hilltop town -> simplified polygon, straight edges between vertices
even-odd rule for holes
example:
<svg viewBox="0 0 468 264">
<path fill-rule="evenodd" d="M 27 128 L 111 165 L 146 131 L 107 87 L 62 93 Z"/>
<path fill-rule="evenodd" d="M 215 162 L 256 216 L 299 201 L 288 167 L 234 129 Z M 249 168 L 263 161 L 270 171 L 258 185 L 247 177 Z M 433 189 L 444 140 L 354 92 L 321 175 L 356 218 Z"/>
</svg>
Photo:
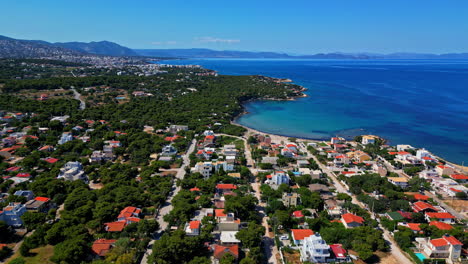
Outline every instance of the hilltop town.
<svg viewBox="0 0 468 264">
<path fill-rule="evenodd" d="M 248 100 L 271 99 L 286 100 L 301 97 L 304 88 L 284 80 L 259 76 L 225 76 L 198 66 L 161 65 L 140 63 L 111 63 L 105 66 L 87 61 L 64 62 L 45 59 L 33 60 L 4 59 L 0 61 L 0 174 L 0 259 L 8 263 L 242 263 L 429 263 L 462 263 L 466 258 L 467 174 L 460 168 L 446 162 L 427 150 L 405 145 L 392 146 L 376 135 L 363 135 L 350 140 L 339 137 L 316 141 L 270 135 L 234 124 L 232 120 L 243 112 L 242 103 Z"/>
</svg>

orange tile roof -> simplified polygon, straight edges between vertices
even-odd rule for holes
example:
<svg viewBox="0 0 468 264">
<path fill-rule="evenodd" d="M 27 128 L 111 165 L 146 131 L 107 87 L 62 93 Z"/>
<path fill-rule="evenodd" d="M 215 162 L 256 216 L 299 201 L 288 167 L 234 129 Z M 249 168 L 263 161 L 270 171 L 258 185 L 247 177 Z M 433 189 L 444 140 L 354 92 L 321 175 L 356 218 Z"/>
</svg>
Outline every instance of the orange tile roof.
<svg viewBox="0 0 468 264">
<path fill-rule="evenodd" d="M 44 197 L 36 197 L 35 200 L 38 201 L 46 202 L 50 201 L 50 198 Z"/>
<path fill-rule="evenodd" d="M 226 254 L 230 254 L 234 256 L 237 259 L 239 255 L 239 247 L 238 245 L 224 246 L 218 245 L 214 245 L 214 252 L 213 254 L 216 259 L 220 259 Z"/>
<path fill-rule="evenodd" d="M 421 231 L 420 224 L 421 223 L 409 223 L 407 224 L 408 228 L 409 228 L 414 231 Z"/>
<path fill-rule="evenodd" d="M 430 204 L 426 203 L 427 202 L 418 201 L 413 204 L 413 208 L 415 212 L 419 212 L 423 211 L 427 209 L 430 209 L 434 211 L 439 211 L 435 207 Z"/>
<path fill-rule="evenodd" d="M 117 222 L 105 223 L 107 232 L 120 232 L 125 228 L 126 224 L 124 221 L 121 221 Z"/>
<path fill-rule="evenodd" d="M 310 229 L 291 229 L 293 238 L 295 240 L 303 240 L 305 238 L 310 236 L 314 234 L 314 232 Z"/>
<path fill-rule="evenodd" d="M 468 175 L 456 174 L 452 174 L 451 177 L 452 179 L 459 180 L 468 180 Z"/>
<path fill-rule="evenodd" d="M 430 218 L 447 219 L 453 219 L 456 217 L 451 214 L 446 212 L 428 212 L 425 214 Z"/>
<path fill-rule="evenodd" d="M 199 221 L 191 221 L 189 224 L 190 229 L 199 229 L 201 224 L 201 222 Z"/>
<path fill-rule="evenodd" d="M 449 243 L 453 245 L 463 245 L 463 243 L 461 242 L 453 236 L 445 236 L 444 239 Z"/>
<path fill-rule="evenodd" d="M 415 194 L 413 195 L 414 199 L 419 200 L 428 200 L 429 198 L 430 197 L 425 195 L 419 194 Z"/>
<path fill-rule="evenodd" d="M 105 256 L 112 247 L 116 241 L 117 240 L 111 239 L 99 239 L 95 241 L 92 246 L 92 250 L 96 255 L 101 256 Z"/>
<path fill-rule="evenodd" d="M 432 221 L 428 224 L 431 226 L 434 226 L 438 228 L 440 230 L 450 230 L 454 228 L 449 224 L 437 221 Z"/>
<path fill-rule="evenodd" d="M 215 209 L 215 216 L 218 217 L 223 217 L 228 216 L 226 215 L 228 214 L 224 213 L 224 209 Z"/>
<path fill-rule="evenodd" d="M 355 222 L 362 224 L 364 221 L 365 220 L 361 217 L 350 213 L 345 213 L 347 214 L 343 214 L 342 217 L 346 223 L 350 223 Z"/>
<path fill-rule="evenodd" d="M 434 239 L 430 240 L 430 243 L 436 247 L 448 246 L 448 242 L 443 238 L 438 238 L 440 239 Z"/>
<path fill-rule="evenodd" d="M 237 186 L 233 184 L 217 184 L 216 188 L 219 189 L 237 189 Z"/>
</svg>

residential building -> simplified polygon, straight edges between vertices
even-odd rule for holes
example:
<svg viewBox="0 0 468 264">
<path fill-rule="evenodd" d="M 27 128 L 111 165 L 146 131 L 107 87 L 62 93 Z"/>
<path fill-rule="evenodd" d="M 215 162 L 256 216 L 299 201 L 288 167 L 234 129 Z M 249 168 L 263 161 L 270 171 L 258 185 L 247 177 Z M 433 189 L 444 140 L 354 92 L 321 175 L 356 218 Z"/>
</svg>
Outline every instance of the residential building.
<svg viewBox="0 0 468 264">
<path fill-rule="evenodd" d="M 88 180 L 87 176 L 86 176 L 81 163 L 76 161 L 74 162 L 70 161 L 65 164 L 60 170 L 59 174 L 57 178 L 66 180 L 70 181 L 81 180 L 85 182 L 89 181 Z"/>
<path fill-rule="evenodd" d="M 187 131 L 188 130 L 188 126 L 184 125 L 171 125 L 169 128 L 169 132 L 174 133 L 176 133 L 183 130 L 183 131 Z"/>
<path fill-rule="evenodd" d="M 19 190 L 14 193 L 15 196 L 21 196 L 25 197 L 27 201 L 28 201 L 34 198 L 34 193 L 32 191 L 28 190 Z"/>
<path fill-rule="evenodd" d="M 65 144 L 65 143 L 73 140 L 73 136 L 71 132 L 64 132 L 61 137 L 58 142 L 59 145 Z"/>
<path fill-rule="evenodd" d="M 290 179 L 288 174 L 283 171 L 278 171 L 271 175 L 267 175 L 267 179 L 266 183 L 276 185 L 286 184 L 290 185 L 289 184 Z M 271 177 L 268 177 L 269 176 Z"/>
<path fill-rule="evenodd" d="M 458 174 L 451 174 L 450 177 L 454 180 L 460 183 L 464 183 L 462 184 L 468 183 L 468 175 Z"/>
<path fill-rule="evenodd" d="M 302 261 L 308 261 L 314 263 L 325 263 L 330 256 L 330 246 L 326 244 L 326 243 L 322 238 L 318 232 L 310 236 L 305 237 L 302 247 L 300 248 L 301 258 Z"/>
<path fill-rule="evenodd" d="M 235 244 L 234 245 L 224 246 L 215 244 L 212 248 L 213 250 L 213 256 L 215 260 L 214 264 L 219 264 L 220 260 L 227 254 L 231 255 L 232 256 L 237 260 L 239 257 L 239 245 Z"/>
<path fill-rule="evenodd" d="M 238 152 L 238 150 L 237 150 L 235 145 L 224 145 L 223 150 L 223 154 L 226 156 L 237 156 Z"/>
<path fill-rule="evenodd" d="M 347 253 L 346 251 L 343 247 L 342 244 L 331 244 L 333 245 L 329 245 L 332 253 L 333 253 L 329 261 L 334 262 L 350 262 L 350 259 L 348 255 L 347 257 Z"/>
<path fill-rule="evenodd" d="M 435 169 L 439 175 L 439 176 L 446 175 L 450 175 L 455 173 L 455 169 L 453 167 L 446 165 L 437 165 Z"/>
<path fill-rule="evenodd" d="M 363 134 L 361 143 L 365 145 L 369 144 L 373 144 L 375 143 L 377 138 L 379 138 L 378 136 L 370 135 L 364 135 Z"/>
<path fill-rule="evenodd" d="M 106 152 L 98 150 L 97 151 L 93 151 L 92 155 L 90 157 L 89 161 L 92 162 L 98 163 L 103 162 L 112 161 L 115 157 L 115 155 L 111 152 Z"/>
<path fill-rule="evenodd" d="M 449 224 L 443 222 L 437 221 L 432 221 L 428 224 L 431 226 L 434 226 L 440 230 L 449 230 L 453 229 L 453 226 Z"/>
<path fill-rule="evenodd" d="M 342 223 L 344 224 L 346 228 L 352 228 L 362 226 L 364 222 L 364 220 L 362 217 L 349 213 L 345 213 L 347 214 L 343 214 L 341 218 Z"/>
<path fill-rule="evenodd" d="M 95 241 L 94 242 L 92 246 L 92 250 L 94 254 L 100 257 L 103 257 L 114 247 L 115 243 L 118 240 L 112 239 L 99 239 Z"/>
<path fill-rule="evenodd" d="M 282 198 L 282 200 L 283 204 L 287 207 L 293 206 L 297 206 L 298 204 L 298 202 L 299 194 L 295 193 L 283 193 Z"/>
<path fill-rule="evenodd" d="M 454 237 L 449 235 L 446 235 L 441 238 L 433 239 L 427 238 L 420 243 L 420 247 L 422 248 L 425 255 L 429 258 L 442 258 L 450 260 L 450 262 L 456 261 L 460 258 L 463 244 L 459 240 Z"/>
<path fill-rule="evenodd" d="M 435 212 L 440 211 L 440 209 L 428 203 L 422 201 L 418 201 L 418 202 L 413 203 L 412 207 L 413 211 L 417 213 L 422 212 Z"/>
<path fill-rule="evenodd" d="M 236 235 L 238 231 L 222 231 L 220 235 L 220 243 L 223 245 L 230 245 L 239 244 L 240 242 L 240 240 L 236 238 Z"/>
<path fill-rule="evenodd" d="M 261 163 L 268 164 L 276 165 L 277 164 L 277 160 L 280 158 L 276 157 L 270 157 L 266 156 L 268 157 L 262 157 Z"/>
<path fill-rule="evenodd" d="M 220 195 L 227 194 L 225 193 L 230 193 L 234 190 L 237 189 L 237 186 L 233 184 L 217 184 L 216 187 L 216 193 Z"/>
<path fill-rule="evenodd" d="M 185 231 L 186 235 L 191 236 L 196 236 L 200 235 L 201 227 L 201 221 L 195 220 L 191 221 L 185 226 Z"/>
<path fill-rule="evenodd" d="M 38 212 L 47 212 L 51 207 L 51 205 L 50 198 L 44 197 L 37 197 L 25 203 L 25 206 L 27 211 Z"/>
<path fill-rule="evenodd" d="M 449 224 L 454 224 L 456 217 L 451 214 L 447 212 L 426 212 L 425 214 L 425 218 L 427 222 L 431 222 L 433 220 L 431 219 L 436 219 L 437 221 Z"/>
<path fill-rule="evenodd" d="M 350 163 L 348 156 L 344 154 L 340 154 L 342 155 L 335 156 L 333 162 L 334 165 L 340 167 Z"/>
<path fill-rule="evenodd" d="M 298 246 L 302 245 L 305 238 L 313 235 L 315 233 L 310 229 L 291 229 L 291 235 L 295 245 Z"/>
<path fill-rule="evenodd" d="M 167 146 L 163 147 L 161 155 L 164 156 L 172 156 L 177 154 L 177 150 L 174 146 L 170 145 L 165 145 Z"/>
<path fill-rule="evenodd" d="M 408 186 L 408 179 L 404 177 L 388 177 L 387 180 L 394 185 L 398 186 L 402 188 L 407 188 Z"/>
<path fill-rule="evenodd" d="M 332 137 L 331 140 L 331 144 L 341 144 L 345 142 L 345 139 L 342 137 Z"/>
<path fill-rule="evenodd" d="M 4 207 L 2 211 L 0 211 L 0 221 L 4 221 L 7 225 L 15 227 L 21 227 L 23 224 L 21 217 L 26 211 L 26 206 L 20 203 L 10 203 L 8 206 Z"/>
</svg>

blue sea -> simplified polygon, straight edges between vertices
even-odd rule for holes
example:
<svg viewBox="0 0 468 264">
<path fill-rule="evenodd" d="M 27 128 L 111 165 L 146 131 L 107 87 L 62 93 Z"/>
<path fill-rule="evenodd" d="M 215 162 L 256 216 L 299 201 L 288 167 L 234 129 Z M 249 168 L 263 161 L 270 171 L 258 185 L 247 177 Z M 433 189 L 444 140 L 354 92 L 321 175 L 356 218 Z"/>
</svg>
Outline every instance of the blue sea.
<svg viewBox="0 0 468 264">
<path fill-rule="evenodd" d="M 161 62 L 172 64 L 194 64 L 218 71 L 220 74 L 237 75 L 246 75 L 259 74 L 273 77 L 293 79 L 294 83 L 307 87 L 307 97 L 292 101 L 259 101 L 247 103 L 245 107 L 249 114 L 240 117 L 236 122 L 264 132 L 313 139 L 326 139 L 336 135 L 351 138 L 356 135 L 365 134 L 375 134 L 383 137 L 393 144 L 409 144 L 416 147 L 423 147 L 448 160 L 457 163 L 468 162 L 468 61 L 450 60 L 292 60 L 198 59 L 196 60 L 178 60 Z"/>
</svg>

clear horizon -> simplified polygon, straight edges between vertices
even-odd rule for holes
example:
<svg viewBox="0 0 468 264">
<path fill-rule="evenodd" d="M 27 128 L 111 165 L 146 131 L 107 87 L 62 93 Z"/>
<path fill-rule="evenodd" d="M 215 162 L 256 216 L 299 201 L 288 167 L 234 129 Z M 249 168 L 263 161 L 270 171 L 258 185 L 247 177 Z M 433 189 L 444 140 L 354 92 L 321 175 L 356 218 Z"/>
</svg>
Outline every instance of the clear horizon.
<svg viewBox="0 0 468 264">
<path fill-rule="evenodd" d="M 332 0 L 325 3 L 300 0 L 288 5 L 278 1 L 239 1 L 220 4 L 211 0 L 202 2 L 188 1 L 174 1 L 170 3 L 155 1 L 139 1 L 137 5 L 122 0 L 112 1 L 93 1 L 87 0 L 72 3 L 55 0 L 38 2 L 27 2 L 11 1 L 0 4 L 4 14 L 0 19 L 0 34 L 13 38 L 45 40 L 51 42 L 67 42 L 76 41 L 85 42 L 107 40 L 134 49 L 162 49 L 203 48 L 222 50 L 281 52 L 291 54 L 307 54 L 340 52 L 345 53 L 432 53 L 436 54 L 449 53 L 466 53 L 468 45 L 468 18 L 468 2 L 460 0 L 445 2 L 430 0 L 424 2 L 399 0 L 388 2 L 378 2 L 370 0 L 363 0 L 357 5 L 344 0 Z"/>
</svg>

